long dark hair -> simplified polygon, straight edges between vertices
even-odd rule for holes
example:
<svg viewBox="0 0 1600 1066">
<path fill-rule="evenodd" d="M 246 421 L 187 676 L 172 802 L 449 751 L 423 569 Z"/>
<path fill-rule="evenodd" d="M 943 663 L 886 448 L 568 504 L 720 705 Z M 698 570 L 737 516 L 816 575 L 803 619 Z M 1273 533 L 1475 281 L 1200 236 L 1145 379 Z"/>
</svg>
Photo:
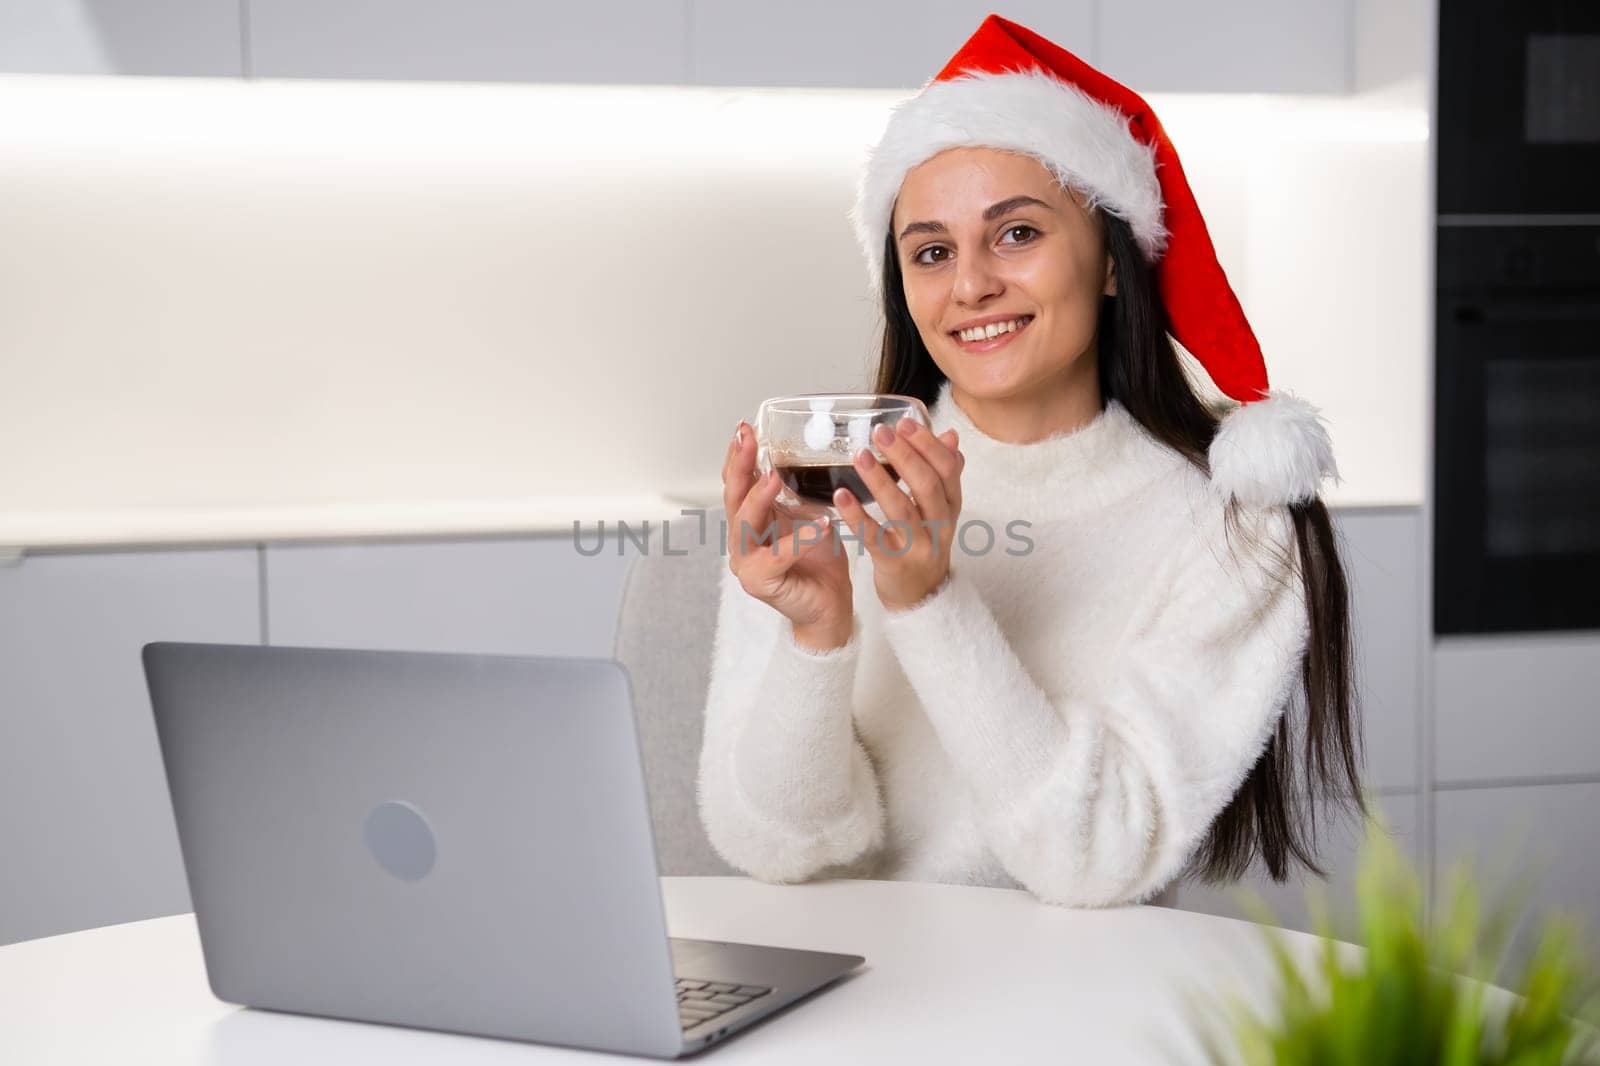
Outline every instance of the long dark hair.
<svg viewBox="0 0 1600 1066">
<path fill-rule="evenodd" d="M 1309 641 L 1301 663 L 1304 721 L 1283 713 L 1273 736 L 1238 791 L 1211 826 L 1188 871 L 1207 881 L 1235 881 L 1259 859 L 1274 880 L 1284 881 L 1295 861 L 1322 876 L 1316 860 L 1317 810 L 1320 805 L 1337 812 L 1366 812 L 1360 786 L 1359 710 L 1353 689 L 1348 589 L 1327 507 L 1316 498 L 1290 507 L 1309 614 Z M 1157 439 L 1175 449 L 1209 476 L 1208 451 L 1220 419 L 1195 393 L 1166 329 L 1167 316 L 1152 275 L 1125 220 L 1095 209 L 1117 281 L 1117 296 L 1102 298 L 1098 319 L 1097 365 L 1103 404 L 1113 397 Z M 884 322 L 876 391 L 917 396 L 931 406 L 945 378 L 923 343 L 905 300 L 898 254 L 891 234 L 886 234 L 882 281 Z M 1236 501 L 1229 501 L 1226 518 L 1230 532 L 1238 530 Z"/>
</svg>

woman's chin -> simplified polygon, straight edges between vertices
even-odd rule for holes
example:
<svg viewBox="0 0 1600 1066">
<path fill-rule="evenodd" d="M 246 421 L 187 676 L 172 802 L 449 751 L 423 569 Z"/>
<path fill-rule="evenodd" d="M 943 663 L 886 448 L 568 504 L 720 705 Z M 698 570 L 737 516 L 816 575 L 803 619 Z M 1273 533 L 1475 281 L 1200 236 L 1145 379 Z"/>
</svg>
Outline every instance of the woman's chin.
<svg viewBox="0 0 1600 1066">
<path fill-rule="evenodd" d="M 960 367 L 957 373 L 949 375 L 955 389 L 976 399 L 998 399 L 1011 395 L 1017 391 L 1021 378 L 1014 363 L 1009 360 L 995 360 L 978 366 L 971 365 Z"/>
</svg>

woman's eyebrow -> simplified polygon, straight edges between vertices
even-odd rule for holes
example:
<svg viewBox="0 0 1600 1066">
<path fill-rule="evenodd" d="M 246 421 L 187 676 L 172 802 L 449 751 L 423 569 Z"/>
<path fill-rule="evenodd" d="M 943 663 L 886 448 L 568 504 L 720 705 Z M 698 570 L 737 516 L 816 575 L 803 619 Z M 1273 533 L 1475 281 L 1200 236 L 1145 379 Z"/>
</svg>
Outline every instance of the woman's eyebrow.
<svg viewBox="0 0 1600 1066">
<path fill-rule="evenodd" d="M 1050 210 L 1050 205 L 1032 196 L 1022 195 L 1009 198 L 992 205 L 983 212 L 984 221 L 991 221 L 1022 206 L 1037 206 Z M 944 233 L 948 232 L 943 223 L 935 221 L 910 222 L 901 232 L 898 239 L 903 240 L 909 235 L 915 233 Z"/>
</svg>

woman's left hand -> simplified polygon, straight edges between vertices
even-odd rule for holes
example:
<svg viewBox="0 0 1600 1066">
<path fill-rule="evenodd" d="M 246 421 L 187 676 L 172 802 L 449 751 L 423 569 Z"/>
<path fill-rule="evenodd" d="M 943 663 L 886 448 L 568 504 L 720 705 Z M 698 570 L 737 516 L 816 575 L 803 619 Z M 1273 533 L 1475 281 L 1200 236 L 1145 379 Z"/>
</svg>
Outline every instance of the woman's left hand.
<svg viewBox="0 0 1600 1066">
<path fill-rule="evenodd" d="M 874 581 L 881 602 L 888 611 L 900 611 L 915 606 L 943 583 L 949 571 L 961 505 L 960 476 L 964 463 L 955 429 L 937 437 L 927 426 L 902 418 L 895 429 L 880 424 L 873 438 L 912 493 L 908 496 L 867 448 L 854 461 L 855 469 L 883 511 L 886 521 L 880 524 L 869 515 L 855 495 L 842 488 L 835 493 L 834 502 L 841 516 L 873 556 Z"/>
</svg>

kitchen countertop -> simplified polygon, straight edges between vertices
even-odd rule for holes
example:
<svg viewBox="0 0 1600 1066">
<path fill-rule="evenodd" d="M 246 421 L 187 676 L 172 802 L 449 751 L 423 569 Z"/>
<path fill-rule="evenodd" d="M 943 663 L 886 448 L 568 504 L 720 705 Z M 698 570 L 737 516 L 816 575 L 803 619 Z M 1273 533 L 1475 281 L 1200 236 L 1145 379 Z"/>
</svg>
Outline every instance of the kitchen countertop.
<svg viewBox="0 0 1600 1066">
<path fill-rule="evenodd" d="M 611 528 L 622 521 L 636 527 L 646 520 L 657 523 L 679 517 L 684 509 L 720 507 L 720 488 L 704 487 L 669 493 L 608 496 L 545 496 L 537 498 L 333 503 L 248 506 L 157 507 L 0 514 L 0 561 L 31 551 L 106 549 L 116 547 L 243 544 L 352 539 L 459 537 L 568 533 L 576 520 L 590 531 L 603 519 Z M 1420 509 L 1421 501 L 1380 498 L 1335 488 L 1324 491 L 1323 499 L 1332 510 Z"/>
<path fill-rule="evenodd" d="M 720 493 L 692 491 L 680 494 L 469 500 L 374 502 L 228 507 L 163 507 L 0 514 L 0 558 L 36 550 L 299 541 L 356 538 L 405 538 L 567 533 L 575 521 L 591 531 L 603 520 L 610 528 L 623 521 L 634 527 L 645 521 L 657 523 L 679 517 L 684 509 L 721 506 Z"/>
</svg>

